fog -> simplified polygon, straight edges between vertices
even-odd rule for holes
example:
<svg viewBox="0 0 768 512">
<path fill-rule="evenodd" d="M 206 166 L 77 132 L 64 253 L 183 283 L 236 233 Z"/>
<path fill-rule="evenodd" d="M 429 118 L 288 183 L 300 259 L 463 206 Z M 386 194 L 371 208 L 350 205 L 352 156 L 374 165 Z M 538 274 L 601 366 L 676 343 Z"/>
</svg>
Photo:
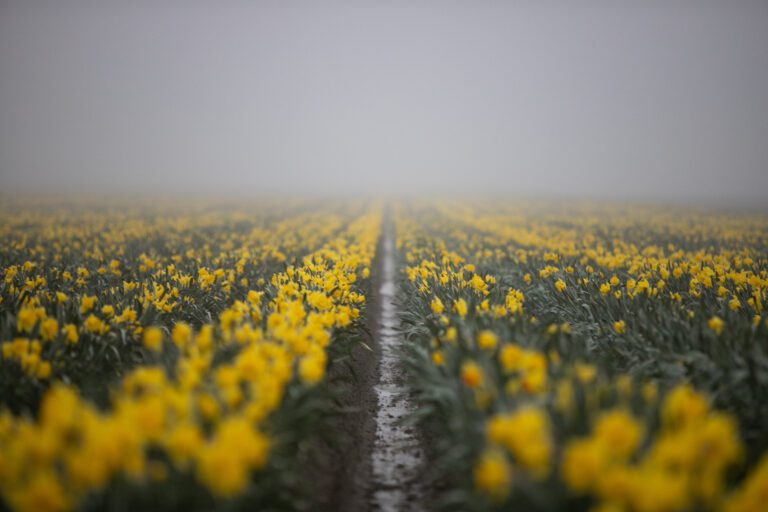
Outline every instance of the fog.
<svg viewBox="0 0 768 512">
<path fill-rule="evenodd" d="M 563 196 L 723 202 L 753 205 L 768 201 L 768 2 L 719 1 L 549 2 L 272 2 L 0 1 L 0 193 L 169 194 L 260 196 L 272 194 L 373 195 L 482 194 L 517 196 Z"/>
</svg>

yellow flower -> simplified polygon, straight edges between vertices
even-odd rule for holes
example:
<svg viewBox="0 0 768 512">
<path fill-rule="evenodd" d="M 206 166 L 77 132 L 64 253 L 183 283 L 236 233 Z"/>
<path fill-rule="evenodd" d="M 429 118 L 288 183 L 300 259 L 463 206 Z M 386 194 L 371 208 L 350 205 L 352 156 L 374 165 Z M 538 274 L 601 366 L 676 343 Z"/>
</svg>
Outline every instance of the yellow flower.
<svg viewBox="0 0 768 512">
<path fill-rule="evenodd" d="M 444 306 L 442 302 L 439 298 L 440 297 L 435 296 L 431 302 L 430 305 L 432 312 L 436 314 L 441 314 L 444 310 Z"/>
<path fill-rule="evenodd" d="M 254 290 L 250 290 L 247 295 L 247 299 L 249 303 L 253 306 L 258 306 L 260 303 L 262 295 L 263 297 L 263 292 L 258 292 Z"/>
<path fill-rule="evenodd" d="M 33 471 L 30 480 L 12 492 L 11 503 L 13 509 L 22 512 L 62 512 L 71 508 L 65 488 L 51 470 Z"/>
<path fill-rule="evenodd" d="M 699 423 L 709 412 L 709 406 L 707 401 L 704 396 L 698 393 L 689 385 L 683 384 L 675 387 L 665 398 L 662 407 L 661 415 L 665 426 L 673 428 L 679 428 L 687 425 Z"/>
<path fill-rule="evenodd" d="M 323 378 L 325 372 L 326 360 L 325 352 L 321 350 L 317 350 L 312 352 L 301 358 L 299 365 L 299 375 L 303 383 L 310 385 L 316 384 L 318 382 Z"/>
<path fill-rule="evenodd" d="M 617 512 L 625 509 L 619 504 L 625 504 L 631 502 L 638 491 L 638 471 L 632 466 L 615 465 L 600 476 L 597 482 L 595 491 L 601 500 L 601 505 L 593 512 Z"/>
<path fill-rule="evenodd" d="M 478 334 L 477 339 L 477 343 L 479 348 L 486 350 L 492 350 L 496 348 L 498 342 L 498 338 L 496 334 L 489 330 L 483 330 Z"/>
<path fill-rule="evenodd" d="M 87 331 L 96 334 L 100 334 L 104 333 L 108 329 L 102 320 L 91 313 L 86 319 L 84 323 L 84 326 Z"/>
<path fill-rule="evenodd" d="M 519 346 L 515 344 L 504 344 L 499 353 L 499 360 L 503 369 L 507 374 L 518 369 L 523 359 L 523 349 Z"/>
<path fill-rule="evenodd" d="M 137 315 L 135 311 L 131 308 L 125 308 L 121 314 L 115 318 L 115 321 L 119 323 L 134 322 L 136 321 Z"/>
<path fill-rule="evenodd" d="M 65 335 L 66 342 L 70 344 L 75 344 L 78 342 L 79 338 L 76 326 L 73 324 L 67 324 L 62 327 L 62 331 Z"/>
<path fill-rule="evenodd" d="M 332 308 L 334 304 L 330 297 L 321 292 L 317 291 L 312 291 L 307 296 L 307 303 L 314 308 L 321 311 L 328 310 Z"/>
<path fill-rule="evenodd" d="M 590 491 L 604 473 L 609 460 L 607 451 L 603 444 L 587 437 L 586 439 L 578 439 L 568 442 L 563 453 L 561 467 L 562 477 L 568 488 L 578 494 L 583 494 Z"/>
<path fill-rule="evenodd" d="M 17 329 L 24 332 L 31 333 L 41 316 L 41 312 L 39 309 L 30 307 L 24 307 L 17 312 Z M 42 312 L 44 315 L 44 310 Z"/>
<path fill-rule="evenodd" d="M 217 428 L 216 437 L 219 442 L 229 446 L 232 451 L 237 451 L 245 464 L 252 469 L 260 469 L 267 463 L 270 447 L 270 440 L 253 426 L 246 418 L 238 416 L 234 416 L 223 420 Z"/>
<path fill-rule="evenodd" d="M 528 393 L 539 393 L 545 390 L 547 382 L 547 363 L 544 354 L 540 352 L 529 350 L 525 350 L 521 363 L 522 383 L 521 381 L 522 389 Z"/>
<path fill-rule="evenodd" d="M 479 275 L 475 274 L 469 282 L 471 287 L 476 291 L 481 292 L 486 291 L 487 286 L 485 281 Z"/>
<path fill-rule="evenodd" d="M 483 372 L 479 365 L 473 361 L 467 361 L 461 365 L 461 378 L 463 383 L 468 387 L 473 389 L 482 385 L 483 379 Z"/>
<path fill-rule="evenodd" d="M 740 459 L 743 450 L 739 436 L 737 423 L 733 417 L 725 413 L 719 412 L 713 412 L 707 419 L 701 428 L 699 434 L 699 443 L 706 448 L 707 462 L 722 467 L 735 463 Z"/>
<path fill-rule="evenodd" d="M 474 482 L 475 488 L 491 500 L 498 503 L 503 501 L 508 495 L 511 489 L 512 479 L 512 470 L 510 465 L 502 453 L 495 451 L 487 451 L 481 455 L 474 467 Z"/>
<path fill-rule="evenodd" d="M 505 447 L 514 456 L 514 460 L 520 465 L 533 473 L 536 478 L 545 478 L 548 472 L 552 450 L 552 442 L 548 417 L 543 410 L 532 407 L 524 407 L 510 414 L 498 414 L 490 418 L 487 427 L 487 437 L 489 441 Z"/>
<path fill-rule="evenodd" d="M 198 348 L 204 353 L 210 350 L 210 349 L 213 344 L 213 328 L 210 324 L 206 324 L 201 327 L 197 334 L 195 338 L 195 342 Z"/>
<path fill-rule="evenodd" d="M 764 509 L 768 492 L 768 454 L 764 454 L 757 465 L 751 471 L 732 495 L 727 499 L 724 510 L 727 512 L 758 512 Z"/>
<path fill-rule="evenodd" d="M 37 378 L 41 380 L 45 380 L 49 378 L 51 374 L 52 368 L 50 362 L 46 361 L 41 361 L 37 366 L 35 370 L 35 374 Z"/>
<path fill-rule="evenodd" d="M 567 380 L 562 380 L 557 384 L 555 402 L 557 408 L 562 414 L 570 411 L 573 403 L 574 395 L 574 390 L 571 381 Z"/>
<path fill-rule="evenodd" d="M 444 362 L 444 357 L 441 351 L 436 351 L 432 353 L 431 359 L 433 363 L 434 364 L 438 366 L 443 366 L 445 361 Z"/>
<path fill-rule="evenodd" d="M 505 300 L 505 304 L 510 313 L 510 314 L 514 314 L 521 313 L 524 300 L 524 296 L 522 292 L 514 289 L 510 289 L 507 294 Z"/>
<path fill-rule="evenodd" d="M 714 316 L 709 319 L 707 325 L 715 334 L 719 336 L 722 332 L 726 323 L 718 316 Z"/>
<path fill-rule="evenodd" d="M 688 491 L 689 479 L 685 473 L 654 470 L 645 470 L 639 472 L 632 499 L 632 509 L 641 512 L 670 512 L 689 509 L 691 504 Z"/>
<path fill-rule="evenodd" d="M 596 366 L 582 363 L 575 363 L 573 367 L 574 372 L 579 381 L 583 383 L 588 383 L 592 382 L 595 378 L 597 374 Z"/>
<path fill-rule="evenodd" d="M 613 327 L 614 331 L 618 334 L 622 334 L 625 333 L 626 329 L 626 325 L 624 321 L 622 320 L 618 320 L 613 323 Z"/>
<path fill-rule="evenodd" d="M 162 329 L 158 327 L 149 327 L 144 330 L 143 335 L 143 343 L 146 348 L 156 352 L 158 352 L 162 349 L 163 335 Z"/>
<path fill-rule="evenodd" d="M 203 448 L 198 457 L 197 469 L 198 477 L 215 495 L 222 497 L 232 497 L 243 492 L 248 482 L 249 471 L 239 454 L 236 446 L 228 446 L 222 443 L 210 443 Z"/>
<path fill-rule="evenodd" d="M 563 292 L 567 287 L 566 283 L 561 279 L 557 279 L 555 283 L 555 287 L 559 292 Z"/>
<path fill-rule="evenodd" d="M 43 341 L 51 341 L 55 338 L 58 333 L 58 328 L 59 328 L 57 320 L 52 318 L 46 318 L 42 323 L 40 329 L 40 336 Z"/>
<path fill-rule="evenodd" d="M 629 413 L 623 410 L 612 410 L 602 415 L 598 420 L 594 429 L 594 436 L 608 448 L 610 455 L 622 460 L 625 460 L 632 456 L 642 440 L 643 428 L 635 418 Z"/>
<path fill-rule="evenodd" d="M 188 423 L 184 423 L 176 426 L 169 434 L 165 442 L 165 446 L 176 464 L 185 465 L 197 454 L 203 443 L 203 438 L 200 429 L 195 425 Z"/>
<path fill-rule="evenodd" d="M 92 310 L 96 302 L 97 298 L 94 296 L 83 296 L 81 300 L 79 312 L 82 314 L 84 314 Z"/>
<path fill-rule="evenodd" d="M 222 497 L 231 497 L 241 493 L 247 485 L 251 469 L 261 469 L 266 463 L 270 447 L 269 440 L 262 434 L 253 428 L 245 418 L 237 417 L 224 419 L 217 428 L 214 437 L 199 453 L 196 466 L 199 479 L 215 494 Z"/>
<path fill-rule="evenodd" d="M 177 322 L 173 327 L 171 336 L 174 343 L 177 347 L 181 349 L 185 347 L 191 340 L 192 336 L 192 329 L 187 323 L 183 322 Z"/>
<path fill-rule="evenodd" d="M 465 300 L 462 298 L 454 301 L 453 308 L 454 312 L 456 312 L 462 319 L 465 318 L 468 310 L 468 307 Z"/>
</svg>

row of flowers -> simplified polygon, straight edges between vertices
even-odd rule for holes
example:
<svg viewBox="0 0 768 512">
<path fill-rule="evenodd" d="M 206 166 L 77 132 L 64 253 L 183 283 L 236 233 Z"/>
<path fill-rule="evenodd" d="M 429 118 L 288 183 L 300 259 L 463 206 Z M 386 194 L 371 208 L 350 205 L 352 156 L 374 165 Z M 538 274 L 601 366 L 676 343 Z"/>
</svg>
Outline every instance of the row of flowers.
<svg viewBox="0 0 768 512">
<path fill-rule="evenodd" d="M 44 511 L 137 507 L 169 510 L 291 506 L 301 463 L 297 458 L 318 415 L 327 404 L 322 384 L 336 344 L 358 340 L 380 221 L 377 207 L 323 205 L 309 211 L 289 208 L 252 212 L 253 218 L 230 211 L 186 214 L 168 219 L 116 216 L 106 235 L 84 227 L 65 227 L 53 234 L 44 221 L 35 228 L 14 226 L 15 248 L 2 255 L 6 263 L 2 296 L 5 313 L 0 330 L 9 341 L 3 343 L 1 372 L 24 392 L 0 413 L 0 496 L 13 510 Z M 56 246 L 69 248 L 59 260 Z"/>
<path fill-rule="evenodd" d="M 740 225 L 729 218 L 709 217 L 694 223 L 692 213 L 636 209 L 629 214 L 610 207 L 576 205 L 559 215 L 539 203 L 510 206 L 499 203 L 461 204 L 437 202 L 401 205 L 397 216 L 398 244 L 404 269 L 401 285 L 401 314 L 404 333 L 413 342 L 406 357 L 415 399 L 423 405 L 416 416 L 429 432 L 432 477 L 448 490 L 438 493 L 438 506 L 447 510 L 610 510 L 614 511 L 760 510 L 768 494 L 767 419 L 758 398 L 765 395 L 768 322 L 761 307 L 766 297 L 768 231 L 765 219 L 745 218 Z"/>
</svg>

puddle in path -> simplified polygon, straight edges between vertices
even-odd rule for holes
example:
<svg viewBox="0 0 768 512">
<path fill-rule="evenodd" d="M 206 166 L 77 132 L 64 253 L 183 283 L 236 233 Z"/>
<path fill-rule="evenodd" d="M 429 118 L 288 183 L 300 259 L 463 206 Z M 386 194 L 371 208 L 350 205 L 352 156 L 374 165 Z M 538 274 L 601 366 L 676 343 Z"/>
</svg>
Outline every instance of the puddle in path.
<svg viewBox="0 0 768 512">
<path fill-rule="evenodd" d="M 375 491 L 372 497 L 373 510 L 390 511 L 422 511 L 423 493 L 419 480 L 424 454 L 414 428 L 401 425 L 400 420 L 415 408 L 405 393 L 404 370 L 396 353 L 403 341 L 396 328 L 398 324 L 394 302 L 395 294 L 395 280 L 394 238 L 391 231 L 385 237 L 383 248 L 383 266 L 382 285 L 380 289 L 381 321 L 378 334 L 381 353 L 379 382 L 375 387 L 379 407 L 376 417 L 376 437 L 372 455 L 373 475 Z"/>
</svg>

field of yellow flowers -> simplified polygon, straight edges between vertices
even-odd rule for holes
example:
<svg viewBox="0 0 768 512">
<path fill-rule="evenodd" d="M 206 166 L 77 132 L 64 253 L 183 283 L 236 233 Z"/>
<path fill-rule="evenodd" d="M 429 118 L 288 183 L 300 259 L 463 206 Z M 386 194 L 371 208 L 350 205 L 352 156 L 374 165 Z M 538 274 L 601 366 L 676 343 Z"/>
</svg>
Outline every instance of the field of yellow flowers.
<svg viewBox="0 0 768 512">
<path fill-rule="evenodd" d="M 671 511 L 694 510 L 756 511 L 768 509 L 768 319 L 764 309 L 768 287 L 768 219 L 763 215 L 712 213 L 688 209 L 570 203 L 565 205 L 535 202 L 453 202 L 401 203 L 395 212 L 402 271 L 400 305 L 403 330 L 410 343 L 407 361 L 414 398 L 421 408 L 413 419 L 426 429 L 431 460 L 427 473 L 433 484 L 436 508 L 447 510 L 526 510 Z"/>
<path fill-rule="evenodd" d="M 327 370 L 361 339 L 362 317 L 381 220 L 381 208 L 358 201 L 343 204 L 274 202 L 251 207 L 226 205 L 125 205 L 11 201 L 0 212 L 0 344 L 0 509 L 35 512 L 75 510 L 281 510 L 305 507 L 308 487 L 301 472 L 308 456 L 307 441 L 317 435 L 333 397 L 324 383 Z"/>
<path fill-rule="evenodd" d="M 400 420 L 416 427 L 428 461 L 421 471 L 424 509 L 467 512 L 492 510 L 635 512 L 719 511 L 746 512 L 767 510 L 768 498 L 768 219 L 765 215 L 679 208 L 531 201 L 397 201 L 388 206 L 368 201 L 157 202 L 9 200 L 0 209 L 0 510 L 31 512 L 160 510 L 332 510 L 323 495 L 325 444 L 350 434 L 343 417 L 374 422 L 376 403 L 349 406 L 338 385 L 374 388 L 352 352 L 359 349 L 381 358 L 369 305 L 381 303 L 379 275 L 381 235 L 396 233 L 396 251 L 384 251 L 397 276 L 397 329 L 387 327 L 388 336 L 400 336 L 412 412 Z M 356 481 L 327 485 L 362 495 L 361 508 L 377 488 L 343 457 L 336 458 L 338 478 Z M 361 459 L 371 458 L 371 441 L 351 440 Z"/>
</svg>

